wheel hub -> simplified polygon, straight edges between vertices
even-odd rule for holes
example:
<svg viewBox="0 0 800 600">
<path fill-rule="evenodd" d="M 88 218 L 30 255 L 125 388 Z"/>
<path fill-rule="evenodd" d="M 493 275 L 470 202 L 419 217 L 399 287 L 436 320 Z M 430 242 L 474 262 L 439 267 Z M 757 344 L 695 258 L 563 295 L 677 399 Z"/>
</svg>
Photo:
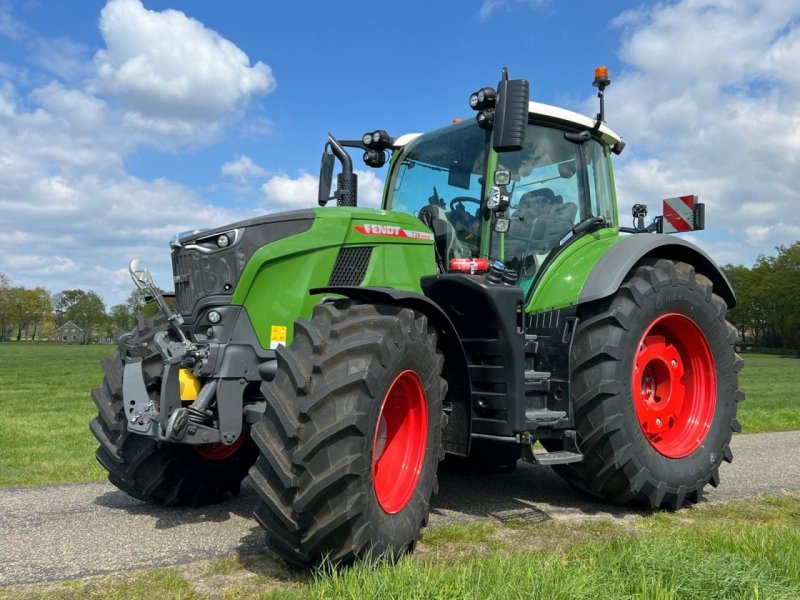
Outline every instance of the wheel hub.
<svg viewBox="0 0 800 600">
<path fill-rule="evenodd" d="M 422 469 L 426 451 L 428 421 L 426 396 L 419 376 L 412 370 L 405 370 L 398 375 L 389 387 L 382 404 L 376 425 L 372 456 L 372 475 L 374 492 L 381 507 L 387 514 L 396 514 L 404 508 L 413 496 Z"/>
<path fill-rule="evenodd" d="M 711 425 L 716 401 L 716 376 L 713 359 L 705 336 L 694 321 L 681 314 L 671 313 L 659 317 L 653 321 L 641 339 L 634 358 L 632 385 L 633 400 L 640 428 L 649 442 L 659 453 L 670 458 L 681 458 L 690 454 L 701 445 Z"/>
</svg>

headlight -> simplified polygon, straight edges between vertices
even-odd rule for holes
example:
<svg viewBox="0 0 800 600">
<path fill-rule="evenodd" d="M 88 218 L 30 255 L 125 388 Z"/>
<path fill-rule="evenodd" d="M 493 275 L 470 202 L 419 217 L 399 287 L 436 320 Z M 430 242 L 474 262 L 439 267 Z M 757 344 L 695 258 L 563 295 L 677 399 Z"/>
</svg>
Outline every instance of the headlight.
<svg viewBox="0 0 800 600">
<path fill-rule="evenodd" d="M 505 233 L 509 231 L 510 225 L 510 220 L 506 217 L 497 217 L 494 227 L 494 231 L 498 233 Z"/>
</svg>

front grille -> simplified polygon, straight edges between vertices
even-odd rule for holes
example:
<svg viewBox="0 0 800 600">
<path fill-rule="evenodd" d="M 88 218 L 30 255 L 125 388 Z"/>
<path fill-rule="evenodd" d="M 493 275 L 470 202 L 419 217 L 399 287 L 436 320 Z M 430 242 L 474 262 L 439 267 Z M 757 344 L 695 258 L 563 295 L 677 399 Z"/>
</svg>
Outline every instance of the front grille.
<svg viewBox="0 0 800 600">
<path fill-rule="evenodd" d="M 197 300 L 206 296 L 224 294 L 231 295 L 246 263 L 248 257 L 234 248 L 230 250 L 207 254 L 195 249 L 181 249 L 173 259 L 173 267 L 175 287 L 176 303 L 179 312 L 184 315 L 190 314 Z"/>
<path fill-rule="evenodd" d="M 330 277 L 328 285 L 332 287 L 337 286 L 359 286 L 364 280 L 370 261 L 373 247 L 345 247 L 340 249 L 337 259 Z"/>
</svg>

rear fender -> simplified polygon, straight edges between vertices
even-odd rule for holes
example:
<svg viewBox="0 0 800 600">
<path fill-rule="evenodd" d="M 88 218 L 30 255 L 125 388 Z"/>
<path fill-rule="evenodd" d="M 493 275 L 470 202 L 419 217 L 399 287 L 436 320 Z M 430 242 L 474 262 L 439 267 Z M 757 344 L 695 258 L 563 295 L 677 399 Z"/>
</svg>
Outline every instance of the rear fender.
<svg viewBox="0 0 800 600">
<path fill-rule="evenodd" d="M 625 237 L 606 252 L 594 266 L 581 290 L 578 303 L 583 304 L 605 298 L 615 293 L 623 282 L 625 278 L 642 260 L 652 258 L 662 258 L 691 264 L 697 272 L 709 278 L 713 285 L 714 292 L 724 299 L 729 308 L 733 308 L 736 302 L 733 288 L 725 275 L 713 259 L 700 248 L 683 239 L 661 234 L 636 234 Z"/>
<path fill-rule="evenodd" d="M 315 288 L 309 291 L 310 294 L 336 294 L 362 302 L 386 304 L 407 307 L 425 314 L 430 324 L 436 329 L 438 336 L 438 345 L 445 358 L 443 375 L 448 383 L 448 391 L 444 402 L 452 407 L 443 436 L 444 450 L 450 453 L 464 456 L 468 456 L 471 431 L 471 386 L 465 353 L 455 327 L 447 314 L 434 302 L 422 294 L 390 288 L 360 287 L 342 286 L 336 287 Z"/>
</svg>

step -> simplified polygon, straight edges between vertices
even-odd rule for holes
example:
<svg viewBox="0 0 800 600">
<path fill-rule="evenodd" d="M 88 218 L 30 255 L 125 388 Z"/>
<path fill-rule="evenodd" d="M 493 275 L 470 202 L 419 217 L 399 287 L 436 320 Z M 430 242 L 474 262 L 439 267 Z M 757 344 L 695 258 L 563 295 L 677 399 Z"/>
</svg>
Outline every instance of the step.
<svg viewBox="0 0 800 600">
<path fill-rule="evenodd" d="M 551 373 L 544 371 L 526 370 L 524 376 L 526 382 L 547 380 L 551 377 Z"/>
<path fill-rule="evenodd" d="M 579 462 L 583 460 L 583 455 L 579 453 L 561 450 L 563 451 L 546 452 L 548 451 L 537 451 L 532 453 L 534 461 L 541 465 L 547 466 L 561 464 L 566 464 Z"/>
<path fill-rule="evenodd" d="M 526 428 L 533 428 L 540 426 L 552 425 L 567 417 L 567 413 L 563 411 L 554 411 L 546 409 L 526 409 L 525 412 Z"/>
</svg>

